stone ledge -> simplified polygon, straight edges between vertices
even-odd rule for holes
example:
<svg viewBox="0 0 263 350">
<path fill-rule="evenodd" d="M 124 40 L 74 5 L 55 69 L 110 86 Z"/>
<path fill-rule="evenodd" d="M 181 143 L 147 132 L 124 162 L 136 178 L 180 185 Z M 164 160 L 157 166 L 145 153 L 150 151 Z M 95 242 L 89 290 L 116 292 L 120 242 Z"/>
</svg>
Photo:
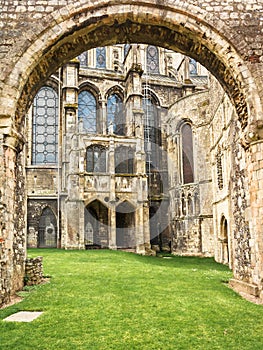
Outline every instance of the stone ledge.
<svg viewBox="0 0 263 350">
<path fill-rule="evenodd" d="M 259 289 L 257 285 L 252 284 L 238 280 L 234 279 L 230 279 L 229 284 L 233 289 L 240 293 L 244 293 L 255 296 L 255 297 L 259 297 Z"/>
</svg>

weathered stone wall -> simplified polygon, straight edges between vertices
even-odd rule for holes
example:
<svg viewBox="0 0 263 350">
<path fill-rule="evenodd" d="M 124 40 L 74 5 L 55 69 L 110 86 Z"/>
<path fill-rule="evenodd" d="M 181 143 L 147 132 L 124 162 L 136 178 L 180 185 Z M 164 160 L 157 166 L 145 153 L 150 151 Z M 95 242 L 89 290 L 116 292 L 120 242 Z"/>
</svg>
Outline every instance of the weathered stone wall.
<svg viewBox="0 0 263 350">
<path fill-rule="evenodd" d="M 170 182 L 170 187 L 169 191 L 170 195 L 170 220 L 173 224 L 173 252 L 179 254 L 201 254 L 209 256 L 214 255 L 214 242 L 212 220 L 213 214 L 211 204 L 212 182 L 211 176 L 210 145 L 209 127 L 210 115 L 208 112 L 209 100 L 209 93 L 204 91 L 189 95 L 178 100 L 169 110 L 166 122 L 169 125 L 168 130 L 168 170 Z M 193 138 L 194 162 L 194 184 L 183 184 L 181 171 L 182 165 L 181 154 L 181 138 L 178 136 L 180 132 L 180 126 L 183 121 L 188 121 L 192 124 Z M 193 202 L 189 210 L 189 199 Z"/>
<path fill-rule="evenodd" d="M 43 282 L 43 257 L 39 256 L 35 258 L 30 258 L 26 259 L 25 264 L 25 271 L 24 284 L 28 286 L 30 286 L 40 284 Z"/>
<path fill-rule="evenodd" d="M 27 205 L 27 246 L 33 248 L 39 247 L 38 246 L 38 237 L 39 221 L 44 209 L 48 207 L 51 208 L 51 209 L 56 216 L 58 215 L 58 201 L 55 199 L 50 199 L 47 197 L 45 198 L 33 199 L 29 199 Z M 58 240 L 58 247 L 59 245 L 59 238 Z"/>
<path fill-rule="evenodd" d="M 88 48 L 120 42 L 145 42 L 181 51 L 201 62 L 218 78 L 236 109 L 236 118 L 241 123 L 237 126 L 236 140 L 242 139 L 246 151 L 237 148 L 235 152 L 236 170 L 234 174 L 240 183 L 233 182 L 233 196 L 240 199 L 236 201 L 235 223 L 238 228 L 236 239 L 245 246 L 239 254 L 244 257 L 244 265 L 249 254 L 246 242 L 254 240 L 254 261 L 248 265 L 253 268 L 252 276 L 246 271 L 237 274 L 240 278 L 249 279 L 262 285 L 262 229 L 263 225 L 262 206 L 262 196 L 256 194 L 262 189 L 263 179 L 261 175 L 262 150 L 260 141 L 263 137 L 261 124 L 263 91 L 262 85 L 263 67 L 262 59 L 263 53 L 262 15 L 263 1 L 257 0 L 244 2 L 227 0 L 220 4 L 212 0 L 208 0 L 204 2 L 193 0 L 182 1 L 178 0 L 153 1 L 149 0 L 123 1 L 119 0 L 113 1 L 102 0 L 92 1 L 58 0 L 44 1 L 40 0 L 22 1 L 0 0 L 1 23 L 0 56 L 0 122 L 1 144 L 0 175 L 3 208 L 2 213 L 3 220 L 1 236 L 3 253 L 1 259 L 5 268 L 3 274 L 8 273 L 13 277 L 13 245 L 15 232 L 19 229 L 15 227 L 16 199 L 16 180 L 15 165 L 17 161 L 16 150 L 10 146 L 11 140 L 23 126 L 23 118 L 37 90 L 49 76 L 53 72 L 61 65 Z M 10 279 L 6 277 L 2 283 L 5 290 L 11 290 Z M 244 158 L 249 171 L 245 171 L 242 162 Z M 16 137 L 17 142 L 21 143 L 21 137 Z M 251 197 L 245 196 L 249 190 Z M 2 146 L 7 143 L 7 149 Z"/>
</svg>

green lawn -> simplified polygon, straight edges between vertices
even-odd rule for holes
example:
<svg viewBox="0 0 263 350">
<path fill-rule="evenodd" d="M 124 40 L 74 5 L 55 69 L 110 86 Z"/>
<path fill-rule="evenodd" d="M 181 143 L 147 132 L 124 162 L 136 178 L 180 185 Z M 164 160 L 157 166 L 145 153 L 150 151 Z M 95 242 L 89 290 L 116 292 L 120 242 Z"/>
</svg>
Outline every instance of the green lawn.
<svg viewBox="0 0 263 350">
<path fill-rule="evenodd" d="M 40 255 L 44 257 L 44 274 L 52 276 L 49 283 L 35 287 L 29 292 L 22 292 L 26 295 L 23 301 L 0 311 L 0 350 L 51 349 L 57 350 L 90 349 L 155 349 L 186 349 L 259 350 L 263 349 L 263 307 L 246 301 L 226 286 L 225 281 L 232 277 L 227 267 L 217 264 L 211 259 L 176 257 L 169 258 L 145 257 L 126 252 L 104 250 L 90 251 L 40 250 L 29 250 L 29 257 Z M 38 319 L 30 323 L 5 322 L 1 319 L 19 310 L 45 311 Z"/>
</svg>

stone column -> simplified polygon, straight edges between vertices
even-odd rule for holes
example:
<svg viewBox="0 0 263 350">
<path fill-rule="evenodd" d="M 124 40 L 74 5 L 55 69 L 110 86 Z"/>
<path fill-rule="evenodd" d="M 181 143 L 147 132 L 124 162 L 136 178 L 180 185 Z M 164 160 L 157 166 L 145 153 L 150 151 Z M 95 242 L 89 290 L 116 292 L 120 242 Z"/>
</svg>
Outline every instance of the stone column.
<svg viewBox="0 0 263 350">
<path fill-rule="evenodd" d="M 26 235 L 25 230 L 26 214 L 25 177 L 25 170 L 24 157 L 22 152 L 24 141 L 23 136 L 11 127 L 4 128 L 0 129 L 0 305 L 5 302 L 9 301 L 10 295 L 23 287 L 23 282 L 25 265 L 26 247 Z"/>
<path fill-rule="evenodd" d="M 117 248 L 116 239 L 116 207 L 115 180 L 115 164 L 114 151 L 115 147 L 114 143 L 114 139 L 115 138 L 111 137 L 109 148 L 108 159 L 108 170 L 110 174 L 110 193 L 109 204 L 108 215 L 109 215 L 108 219 L 109 229 L 108 228 L 109 236 L 109 248 L 111 249 L 115 249 Z"/>
<path fill-rule="evenodd" d="M 100 127 L 102 134 L 106 134 L 107 132 L 107 101 L 105 100 L 101 100 L 101 104 L 100 119 L 101 119 L 100 122 L 101 127 Z"/>
<path fill-rule="evenodd" d="M 241 139 L 244 149 L 240 147 L 235 150 L 235 173 L 233 177 L 233 212 L 235 228 L 234 232 L 233 249 L 234 253 L 233 260 L 233 270 L 234 278 L 230 283 L 239 290 L 255 296 L 260 296 L 263 300 L 263 171 L 262 167 L 263 163 L 263 128 L 258 126 L 258 122 L 250 124 Z"/>
<path fill-rule="evenodd" d="M 115 249 L 117 248 L 116 239 L 116 209 L 115 202 L 111 202 L 108 209 L 108 218 L 109 230 L 108 228 L 109 236 L 109 248 L 111 249 Z"/>
<path fill-rule="evenodd" d="M 135 216 L 135 221 L 136 239 L 136 253 L 139 254 L 145 254 L 144 235 L 144 210 L 143 203 L 141 203 L 137 209 L 135 213 L 136 217 Z"/>
<path fill-rule="evenodd" d="M 249 244 L 251 248 L 251 259 L 252 279 L 252 283 L 256 285 L 258 289 L 258 293 L 263 300 L 263 140 L 262 139 L 251 143 L 249 148 L 248 161 L 249 193 L 250 191 L 250 211 L 249 215 L 246 219 L 250 221 L 250 233 Z"/>
</svg>

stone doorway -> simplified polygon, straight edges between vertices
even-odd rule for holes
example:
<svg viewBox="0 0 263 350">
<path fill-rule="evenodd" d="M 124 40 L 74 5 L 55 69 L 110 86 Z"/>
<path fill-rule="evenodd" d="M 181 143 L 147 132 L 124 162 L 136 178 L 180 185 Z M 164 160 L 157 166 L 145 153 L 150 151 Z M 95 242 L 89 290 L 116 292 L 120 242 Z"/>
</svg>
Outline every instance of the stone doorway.
<svg viewBox="0 0 263 350">
<path fill-rule="evenodd" d="M 108 209 L 100 201 L 96 200 L 86 206 L 85 210 L 84 235 L 84 244 L 86 249 L 92 248 L 107 247 L 108 245 Z"/>
<path fill-rule="evenodd" d="M 38 232 L 38 241 L 37 239 L 38 244 L 38 248 L 56 248 L 57 246 L 57 220 L 52 210 L 48 207 L 46 207 L 43 211 L 39 221 Z"/>
<path fill-rule="evenodd" d="M 124 248 L 122 249 L 134 248 L 136 245 L 135 219 L 135 209 L 129 202 L 125 201 L 117 206 L 116 211 L 116 242 L 117 248 Z"/>
</svg>

